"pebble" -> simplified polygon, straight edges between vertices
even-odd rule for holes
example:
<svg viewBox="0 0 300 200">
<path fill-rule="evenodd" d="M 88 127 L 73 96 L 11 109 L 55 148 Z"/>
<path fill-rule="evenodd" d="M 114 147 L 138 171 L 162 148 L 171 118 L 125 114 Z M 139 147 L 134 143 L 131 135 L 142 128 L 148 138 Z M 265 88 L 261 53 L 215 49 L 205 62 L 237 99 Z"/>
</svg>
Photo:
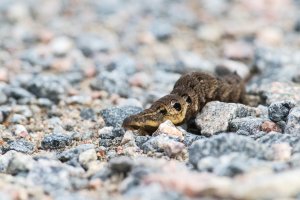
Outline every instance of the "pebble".
<svg viewBox="0 0 300 200">
<path fill-rule="evenodd" d="M 98 52 L 104 52 L 108 51 L 110 47 L 108 42 L 103 39 L 97 36 L 93 35 L 83 35 L 78 37 L 76 43 L 78 47 L 82 52 L 85 56 L 90 57 L 97 53 Z"/>
<path fill-rule="evenodd" d="M 238 41 L 230 43 L 224 45 L 223 49 L 223 53 L 225 57 L 230 59 L 237 60 L 248 60 L 253 59 L 254 55 L 254 51 L 253 47 L 249 44 L 245 42 L 241 41 Z"/>
<path fill-rule="evenodd" d="M 60 149 L 65 147 L 71 144 L 71 139 L 68 135 L 62 134 L 49 134 L 45 136 L 42 141 L 41 144 L 42 149 Z"/>
<path fill-rule="evenodd" d="M 57 103 L 59 100 L 60 96 L 64 94 L 66 90 L 65 85 L 62 80 L 55 77 L 49 76 L 44 76 L 37 76 L 35 77 L 29 82 L 27 87 L 29 91 L 39 98 L 47 98 Z"/>
<path fill-rule="evenodd" d="M 120 128 L 122 124 L 124 119 L 130 115 L 136 114 L 142 111 L 143 110 L 139 107 L 129 106 L 125 106 L 123 107 L 117 107 L 105 109 L 101 110 L 100 113 L 104 120 L 106 124 L 106 126 L 110 126 L 118 128 Z"/>
<path fill-rule="evenodd" d="M 7 100 L 7 95 L 6 97 L 5 93 L 0 90 L 0 105 L 5 104 Z"/>
<path fill-rule="evenodd" d="M 85 108 L 87 109 L 82 109 L 80 113 L 80 117 L 83 119 L 88 120 L 95 120 L 96 118 L 95 111 L 91 108 Z"/>
<path fill-rule="evenodd" d="M 295 107 L 293 108 L 292 108 L 288 116 L 287 121 L 287 123 L 284 132 L 290 134 L 297 133 L 295 134 L 300 134 L 300 107 Z"/>
<path fill-rule="evenodd" d="M 264 121 L 264 120 L 260 118 L 250 117 L 245 117 L 243 118 L 238 118 L 234 119 L 229 122 L 229 131 L 234 132 L 241 131 L 246 131 L 251 135 L 258 133 L 260 130 L 261 132 L 261 127 Z"/>
<path fill-rule="evenodd" d="M 292 147 L 287 143 L 276 143 L 278 144 L 274 144 L 273 143 L 272 148 L 274 152 L 274 160 L 279 160 L 283 161 L 288 160 L 291 158 L 292 151 Z"/>
<path fill-rule="evenodd" d="M 292 108 L 295 106 L 295 103 L 291 101 L 282 101 L 280 102 L 275 102 L 271 104 L 268 108 L 268 111 L 269 117 L 272 121 L 277 122 L 282 121 L 286 121 L 290 110 Z"/>
<path fill-rule="evenodd" d="M 51 49 L 54 54 L 54 55 L 59 56 L 64 56 L 71 50 L 73 46 L 73 42 L 72 41 L 69 37 L 65 36 L 61 36 L 54 38 L 49 44 Z"/>
<path fill-rule="evenodd" d="M 216 72 L 224 70 L 228 71 L 233 74 L 233 73 L 237 73 L 242 79 L 245 79 L 250 76 L 250 70 L 248 66 L 241 62 L 230 60 L 221 60 L 217 65 Z"/>
<path fill-rule="evenodd" d="M 197 126 L 201 131 L 202 136 L 203 135 L 211 135 L 222 132 L 227 131 L 229 127 L 229 122 L 234 119 L 237 118 L 241 118 L 249 116 L 255 116 L 256 111 L 254 110 L 256 109 L 241 104 L 229 103 L 220 102 L 216 101 L 213 101 L 206 104 L 201 111 L 197 116 L 195 121 Z"/>
<path fill-rule="evenodd" d="M 18 139 L 14 141 L 9 141 L 7 147 L 3 147 L 4 152 L 6 152 L 12 150 L 23 153 L 27 154 L 31 154 L 33 153 L 35 149 L 35 145 L 32 143 L 24 139 Z"/>
<path fill-rule="evenodd" d="M 123 97 L 128 97 L 130 92 L 129 89 L 130 89 L 128 81 L 126 74 L 120 73 L 119 71 L 115 70 L 114 70 L 110 72 L 104 71 L 105 72 L 99 74 L 91 84 L 91 88 L 95 90 L 103 90 L 107 91 L 110 95 L 114 94 L 118 94 Z"/>
<path fill-rule="evenodd" d="M 18 124 L 14 126 L 14 133 L 16 136 L 24 138 L 28 136 L 29 134 L 26 128 L 25 127 L 25 126 Z"/>
<path fill-rule="evenodd" d="M 109 162 L 109 166 L 113 173 L 128 173 L 132 169 L 134 162 L 131 158 L 123 156 L 119 157 L 117 157 L 110 160 Z"/>
<path fill-rule="evenodd" d="M 78 159 L 80 164 L 86 169 L 88 169 L 89 168 L 89 164 L 93 161 L 97 160 L 97 156 L 96 151 L 95 149 L 90 149 L 85 151 L 81 153 L 80 152 Z"/>
<path fill-rule="evenodd" d="M 166 154 L 166 155 L 170 157 L 174 157 L 182 153 L 185 147 L 186 146 L 182 143 L 177 141 L 178 139 L 175 138 L 167 135 L 165 134 L 160 134 L 160 135 L 153 137 L 152 137 L 148 140 L 142 145 L 142 149 L 145 153 L 152 152 L 162 152 Z"/>
<path fill-rule="evenodd" d="M 197 37 L 201 40 L 207 41 L 210 42 L 216 42 L 221 39 L 223 33 L 221 27 L 213 24 L 205 24 L 201 26 L 200 26 L 197 31 Z"/>
<path fill-rule="evenodd" d="M 11 157 L 7 167 L 7 173 L 14 175 L 16 175 L 22 173 L 27 173 L 34 167 L 35 163 L 35 162 L 31 156 L 27 155 L 22 153 L 14 152 Z"/>
<path fill-rule="evenodd" d="M 168 120 L 159 125 L 158 129 L 153 133 L 153 136 L 156 136 L 162 134 L 171 135 L 169 136 L 176 137 L 182 139 L 183 139 L 183 133 L 178 129 L 176 127 L 170 120 Z"/>
<path fill-rule="evenodd" d="M 156 38 L 161 41 L 163 41 L 169 39 L 172 35 L 174 31 L 172 25 L 166 21 L 160 20 L 155 20 L 151 28 L 151 31 L 155 37 Z"/>
<path fill-rule="evenodd" d="M 261 144 L 247 137 L 228 133 L 224 133 L 219 135 L 209 138 L 201 140 L 198 140 L 193 143 L 189 149 L 189 162 L 195 166 L 197 166 L 199 160 L 208 156 L 212 156 L 217 157 L 228 154 L 233 152 L 237 152 L 242 153 L 250 157 L 262 159 L 271 159 L 271 153 L 267 145 Z"/>
<path fill-rule="evenodd" d="M 268 133 L 271 132 L 282 132 L 282 129 L 275 123 L 271 121 L 264 121 L 261 125 L 261 130 Z"/>
</svg>

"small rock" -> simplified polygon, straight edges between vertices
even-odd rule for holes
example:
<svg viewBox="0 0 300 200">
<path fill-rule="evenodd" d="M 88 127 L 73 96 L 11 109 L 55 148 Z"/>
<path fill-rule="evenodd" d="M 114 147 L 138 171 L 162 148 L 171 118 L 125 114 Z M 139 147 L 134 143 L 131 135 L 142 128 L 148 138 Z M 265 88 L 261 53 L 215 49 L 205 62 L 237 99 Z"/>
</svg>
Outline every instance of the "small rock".
<svg viewBox="0 0 300 200">
<path fill-rule="evenodd" d="M 260 30 L 259 31 L 256 37 L 256 42 L 262 45 L 273 46 L 277 46 L 281 44 L 282 44 L 283 40 L 283 34 L 281 30 L 281 29 L 274 28 L 270 27 L 267 27 Z"/>
<path fill-rule="evenodd" d="M 295 134 L 300 134 L 300 107 L 295 107 L 293 108 L 292 108 L 288 116 L 287 121 L 287 123 L 284 132 L 290 134 L 297 133 Z"/>
<path fill-rule="evenodd" d="M 112 171 L 112 172 L 117 173 L 126 173 L 130 172 L 134 164 L 134 162 L 131 158 L 123 156 L 115 158 L 114 158 L 109 161 L 109 166 Z"/>
<path fill-rule="evenodd" d="M 3 81 L 4 82 L 8 82 L 9 78 L 8 71 L 6 68 L 0 68 L 0 82 Z"/>
<path fill-rule="evenodd" d="M 126 131 L 122 139 L 121 144 L 123 145 L 127 143 L 131 143 L 131 146 L 135 146 L 135 139 L 134 135 L 132 131 Z"/>
<path fill-rule="evenodd" d="M 88 150 L 87 150 L 79 154 L 79 158 L 78 159 L 80 164 L 86 169 L 88 169 L 90 161 L 91 162 L 97 160 L 97 155 L 95 149 L 90 149 Z"/>
<path fill-rule="evenodd" d="M 177 137 L 181 139 L 183 139 L 183 133 L 178 129 L 176 127 L 170 120 L 168 120 L 159 125 L 158 129 L 153 133 L 153 136 L 156 136 L 162 134 L 171 135 L 169 136 Z"/>
<path fill-rule="evenodd" d="M 142 148 L 143 144 L 148 141 L 151 137 L 149 136 L 136 136 L 135 138 L 135 142 L 138 147 L 141 148 Z"/>
<path fill-rule="evenodd" d="M 105 71 L 99 74 L 91 84 L 91 88 L 95 90 L 104 90 L 108 92 L 110 94 L 118 94 L 123 97 L 128 97 L 129 95 L 130 90 L 129 92 L 130 87 L 129 86 L 128 79 L 127 75 L 119 72 L 120 71 L 114 70 L 112 71 Z"/>
<path fill-rule="evenodd" d="M 268 133 L 271 132 L 282 132 L 282 129 L 275 123 L 271 121 L 264 121 L 261 125 L 261 130 Z"/>
<path fill-rule="evenodd" d="M 188 71 L 199 71 L 214 72 L 215 70 L 215 65 L 210 62 L 202 59 L 199 55 L 192 52 L 183 52 L 179 54 L 179 58 L 182 63 L 184 67 Z"/>
<path fill-rule="evenodd" d="M 211 42 L 216 42 L 220 39 L 221 39 L 223 32 L 222 34 L 222 30 L 220 26 L 208 24 L 207 24 L 200 26 L 197 31 L 197 37 L 201 40 Z"/>
<path fill-rule="evenodd" d="M 260 118 L 250 117 L 245 117 L 243 118 L 238 118 L 234 119 L 229 122 L 229 131 L 235 132 L 240 131 L 246 131 L 253 135 L 254 134 L 258 133 L 261 130 L 261 126 L 264 121 L 264 120 Z"/>
<path fill-rule="evenodd" d="M 166 21 L 158 20 L 156 20 L 152 26 L 152 28 L 151 29 L 153 34 L 157 39 L 162 41 L 168 39 L 172 36 L 173 32 L 173 28 L 171 24 Z"/>
<path fill-rule="evenodd" d="M 246 79 L 250 74 L 250 70 L 248 66 L 241 62 L 230 60 L 223 60 L 218 63 L 217 66 L 216 70 L 217 72 L 223 70 L 229 71 L 230 73 L 234 73 L 236 72 L 241 78 Z"/>
<path fill-rule="evenodd" d="M 224 46 L 223 53 L 226 58 L 237 60 L 249 60 L 253 58 L 254 56 L 254 51 L 253 47 L 249 44 L 245 42 L 239 41 L 235 42 L 229 43 Z"/>
<path fill-rule="evenodd" d="M 76 159 L 73 161 L 77 162 L 78 162 L 78 158 L 81 153 L 87 151 L 91 149 L 93 149 L 96 147 L 92 144 L 80 144 L 82 145 L 78 145 L 77 147 L 66 150 L 58 154 L 57 157 L 60 161 L 65 162 L 72 161 L 70 160 Z M 76 163 L 72 162 L 72 164 L 74 164 Z M 70 164 L 69 162 L 68 164 Z M 78 165 L 74 165 L 76 166 Z"/>
<path fill-rule="evenodd" d="M 222 134 L 205 139 L 198 140 L 193 143 L 189 149 L 189 162 L 196 166 L 201 159 L 208 156 L 219 157 L 222 155 L 231 154 L 229 153 L 237 152 L 242 153 L 252 158 L 267 159 L 267 160 L 272 158 L 271 153 L 267 145 L 261 144 L 247 137 L 228 133 L 229 134 Z"/>
<path fill-rule="evenodd" d="M 184 136 L 184 140 L 183 143 L 188 147 L 195 141 L 206 138 L 205 136 L 197 135 L 187 132 Z"/>
<path fill-rule="evenodd" d="M 16 136 L 24 138 L 28 136 L 28 132 L 26 128 L 22 125 L 16 124 L 18 125 L 15 125 L 14 129 L 14 133 Z"/>
<path fill-rule="evenodd" d="M 92 56 L 98 52 L 105 52 L 109 50 L 110 46 L 105 40 L 97 36 L 91 35 L 83 35 L 79 37 L 78 37 L 76 42 L 78 47 L 82 52 L 85 56 L 89 57 Z"/>
<path fill-rule="evenodd" d="M 80 117 L 86 120 L 95 120 L 96 118 L 94 110 L 91 108 L 85 108 L 83 109 L 82 109 L 80 113 Z"/>
<path fill-rule="evenodd" d="M 131 86 L 139 87 L 144 88 L 148 88 L 151 84 L 151 79 L 147 73 L 145 72 L 139 72 L 137 73 L 136 73 L 132 76 L 130 77 L 129 82 Z"/>
<path fill-rule="evenodd" d="M 286 121 L 288 115 L 291 108 L 293 108 L 295 106 L 295 102 L 291 101 L 282 101 L 278 102 L 275 102 L 271 104 L 268 108 L 268 111 L 269 117 L 272 121 L 277 122 L 282 121 Z"/>
<path fill-rule="evenodd" d="M 255 116 L 256 111 L 254 110 L 256 109 L 241 104 L 229 103 L 215 101 L 206 104 L 202 110 L 197 116 L 195 121 L 197 126 L 201 131 L 201 134 L 206 135 L 211 135 L 228 130 L 230 121 L 236 118 L 240 118 L 250 116 Z"/>
<path fill-rule="evenodd" d="M 122 124 L 124 119 L 130 115 L 136 114 L 142 111 L 142 109 L 138 107 L 130 106 L 125 106 L 123 107 L 117 107 L 104 109 L 100 111 L 101 116 L 102 116 L 106 124 L 106 126 L 110 126 L 118 128 L 120 128 Z"/>
<path fill-rule="evenodd" d="M 177 139 L 173 137 L 169 136 L 165 134 L 161 134 L 159 135 L 151 138 L 146 142 L 142 145 L 142 148 L 145 153 L 152 152 L 164 152 L 167 156 L 172 157 L 174 157 L 182 152 L 185 147 L 186 146 L 182 143 L 177 141 Z"/>
<path fill-rule="evenodd" d="M 34 167 L 34 163 L 35 163 L 31 156 L 24 154 L 15 152 L 9 162 L 7 168 L 7 173 L 14 175 L 16 175 L 19 173 L 27 173 Z"/>
<path fill-rule="evenodd" d="M 12 114 L 11 118 L 9 120 L 11 123 L 16 124 L 21 124 L 25 123 L 27 119 L 24 115 L 18 114 Z"/>
<path fill-rule="evenodd" d="M 55 102 L 58 102 L 61 95 L 65 94 L 66 89 L 66 85 L 64 84 L 62 80 L 52 76 L 41 75 L 33 78 L 28 84 L 28 90 L 35 95 L 40 98 L 47 98 Z"/>
<path fill-rule="evenodd" d="M 62 134 L 49 134 L 44 137 L 41 143 L 41 147 L 44 149 L 58 149 L 63 148 L 71 144 L 71 138 L 69 136 Z"/>
<path fill-rule="evenodd" d="M 7 100 L 7 97 L 5 93 L 0 90 L 0 105 L 5 104 Z"/>
<path fill-rule="evenodd" d="M 33 97 L 33 95 L 28 91 L 22 88 L 18 87 L 9 87 L 11 88 L 7 88 L 6 92 L 8 96 L 18 100 L 21 99 L 29 99 Z"/>
<path fill-rule="evenodd" d="M 291 157 L 292 151 L 292 147 L 287 143 L 276 143 L 278 144 L 273 144 L 272 147 L 274 154 L 274 160 L 280 160 L 284 161 L 285 160 L 289 160 Z"/>
<path fill-rule="evenodd" d="M 54 54 L 55 55 L 59 56 L 63 56 L 67 54 L 72 48 L 73 47 L 73 43 L 71 39 L 68 37 L 64 36 L 60 36 L 60 37 L 55 38 L 51 41 L 50 46 L 51 49 Z"/>
<path fill-rule="evenodd" d="M 10 150 L 14 150 L 18 152 L 29 154 L 33 153 L 35 148 L 35 145 L 32 143 L 24 139 L 19 139 L 17 140 L 8 142 L 8 147 L 6 148 L 5 146 L 4 151 L 5 152 L 6 152 Z"/>
<path fill-rule="evenodd" d="M 90 96 L 76 95 L 74 96 L 69 97 L 66 99 L 66 103 L 69 104 L 75 104 L 84 105 L 88 105 L 92 102 L 92 98 Z"/>
</svg>

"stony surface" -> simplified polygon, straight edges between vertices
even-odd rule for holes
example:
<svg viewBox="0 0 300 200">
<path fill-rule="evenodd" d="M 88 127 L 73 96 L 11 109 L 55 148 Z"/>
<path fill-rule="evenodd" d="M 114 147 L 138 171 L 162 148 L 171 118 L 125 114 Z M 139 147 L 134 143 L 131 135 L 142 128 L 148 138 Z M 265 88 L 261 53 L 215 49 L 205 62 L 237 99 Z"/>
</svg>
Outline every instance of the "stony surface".
<svg viewBox="0 0 300 200">
<path fill-rule="evenodd" d="M 0 199 L 53 199 L 57 200 L 138 199 L 150 200 L 158 199 L 175 200 L 184 199 L 297 199 L 300 195 L 299 181 L 300 157 L 299 117 L 300 87 L 300 64 L 299 37 L 300 27 L 299 2 L 292 0 L 257 1 L 237 0 L 226 1 L 210 0 L 159 0 L 151 1 L 117 0 L 87 1 L 53 0 L 44 1 L 36 0 L 1 0 L 0 6 Z M 186 124 L 175 126 L 167 120 L 151 135 L 141 135 L 137 132 L 123 129 L 121 125 L 125 117 L 147 108 L 156 100 L 171 91 L 174 83 L 182 74 L 190 71 L 204 71 L 221 75 L 235 72 L 245 78 L 249 105 L 217 102 L 208 103 L 198 115 L 195 126 L 186 128 Z"/>
</svg>

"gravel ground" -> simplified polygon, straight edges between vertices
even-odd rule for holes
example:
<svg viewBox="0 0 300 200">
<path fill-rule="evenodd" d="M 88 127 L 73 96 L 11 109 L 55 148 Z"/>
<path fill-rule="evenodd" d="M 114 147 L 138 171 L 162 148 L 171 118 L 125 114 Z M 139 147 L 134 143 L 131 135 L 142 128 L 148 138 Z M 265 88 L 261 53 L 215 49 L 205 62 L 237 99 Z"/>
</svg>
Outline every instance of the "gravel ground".
<svg viewBox="0 0 300 200">
<path fill-rule="evenodd" d="M 295 199 L 300 197 L 300 3 L 296 0 L 263 0 L 259 1 L 237 0 L 156 0 L 152 1 L 122 0 L 81 1 L 69 0 L 0 0 L 0 198 L 6 200 L 49 199 L 60 200 L 111 199 L 171 200 L 176 199 Z M 251 100 L 249 105 L 217 102 L 211 102 L 199 113 L 196 119 L 199 135 L 188 133 L 184 127 L 177 127 L 167 120 L 152 136 L 143 136 L 131 131 L 125 131 L 121 126 L 123 119 L 148 107 L 153 101 L 170 92 L 175 82 L 183 73 L 193 71 L 205 71 L 218 74 L 225 70 L 235 72 L 247 80 L 247 91 Z"/>
</svg>

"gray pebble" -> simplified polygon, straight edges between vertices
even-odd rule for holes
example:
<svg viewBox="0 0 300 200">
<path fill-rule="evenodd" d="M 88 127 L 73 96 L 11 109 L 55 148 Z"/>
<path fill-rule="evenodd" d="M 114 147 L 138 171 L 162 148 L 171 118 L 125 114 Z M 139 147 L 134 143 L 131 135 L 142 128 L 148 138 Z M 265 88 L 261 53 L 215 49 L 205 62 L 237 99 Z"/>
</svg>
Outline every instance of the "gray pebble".
<svg viewBox="0 0 300 200">
<path fill-rule="evenodd" d="M 62 134 L 49 134 L 44 137 L 41 143 L 41 147 L 44 149 L 58 149 L 63 148 L 71 144 L 71 139 L 68 135 Z"/>
<path fill-rule="evenodd" d="M 300 107 L 294 107 L 290 112 L 287 119 L 287 123 L 285 128 L 284 133 L 293 134 L 300 134 Z"/>
<path fill-rule="evenodd" d="M 229 122 L 229 131 L 234 132 L 236 132 L 242 130 L 247 132 L 251 134 L 254 134 L 259 132 L 261 128 L 261 126 L 264 121 L 264 120 L 260 118 L 250 117 L 246 117 L 244 118 L 240 118 L 234 119 Z"/>
<path fill-rule="evenodd" d="M 104 120 L 106 124 L 106 126 L 110 126 L 118 128 L 120 128 L 122 124 L 124 119 L 130 115 L 136 114 L 142 111 L 142 109 L 138 107 L 130 106 L 125 106 L 123 107 L 116 107 L 104 109 L 100 111 L 100 113 Z"/>
<path fill-rule="evenodd" d="M 94 110 L 91 108 L 85 108 L 80 111 L 80 116 L 82 119 L 89 120 L 95 120 L 96 118 Z"/>
<path fill-rule="evenodd" d="M 229 154 L 235 152 L 243 153 L 248 156 L 263 159 L 271 159 L 271 153 L 267 145 L 261 144 L 247 137 L 228 133 L 224 133 L 210 138 L 204 139 L 199 140 L 193 143 L 189 150 L 189 161 L 195 166 L 197 165 L 198 161 L 205 157 L 209 156 L 220 157 L 218 156 Z"/>
<path fill-rule="evenodd" d="M 286 121 L 288 115 L 291 108 L 293 108 L 295 106 L 295 102 L 289 101 L 283 101 L 279 102 L 275 102 L 271 104 L 268 108 L 268 111 L 269 117 L 272 121 L 277 122 L 282 121 Z"/>
<path fill-rule="evenodd" d="M 35 148 L 35 145 L 32 143 L 24 139 L 20 139 L 13 141 L 9 141 L 8 144 L 8 146 L 3 148 L 4 152 L 11 151 L 9 150 L 14 150 L 18 152 L 29 154 L 33 153 Z"/>
</svg>

